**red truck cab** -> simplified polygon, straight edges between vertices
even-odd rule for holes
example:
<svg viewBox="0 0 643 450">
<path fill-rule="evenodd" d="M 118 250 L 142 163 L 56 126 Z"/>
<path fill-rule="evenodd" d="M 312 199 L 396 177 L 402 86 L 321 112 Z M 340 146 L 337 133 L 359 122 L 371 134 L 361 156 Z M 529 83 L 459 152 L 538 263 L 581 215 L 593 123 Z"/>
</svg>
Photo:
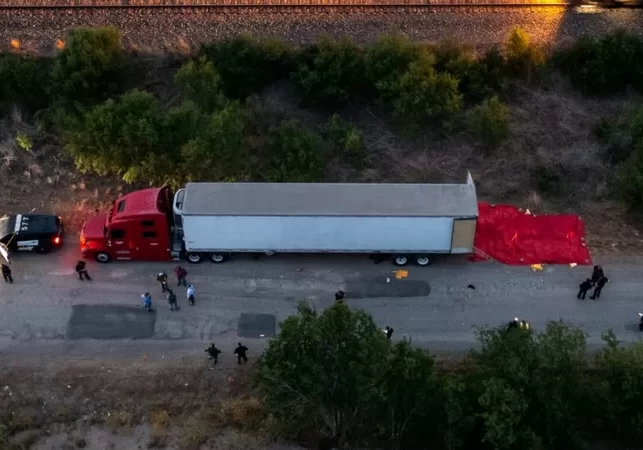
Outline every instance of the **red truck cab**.
<svg viewBox="0 0 643 450">
<path fill-rule="evenodd" d="M 83 257 L 105 263 L 114 260 L 135 260 L 166 261 L 171 260 L 171 232 L 173 225 L 172 202 L 172 194 L 168 187 L 162 188 L 152 188 L 136 191 L 125 195 L 116 200 L 107 214 L 95 216 L 87 220 L 83 225 L 80 237 L 80 246 Z"/>
</svg>

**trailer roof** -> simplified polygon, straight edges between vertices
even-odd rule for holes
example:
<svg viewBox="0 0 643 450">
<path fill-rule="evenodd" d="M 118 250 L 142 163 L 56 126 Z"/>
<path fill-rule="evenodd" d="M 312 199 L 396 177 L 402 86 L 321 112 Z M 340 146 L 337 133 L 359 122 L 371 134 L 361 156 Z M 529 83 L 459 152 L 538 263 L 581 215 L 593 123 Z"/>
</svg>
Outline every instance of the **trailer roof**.
<svg viewBox="0 0 643 450">
<path fill-rule="evenodd" d="M 267 216 L 327 216 L 430 217 L 477 217 L 478 213 L 476 189 L 469 175 L 467 184 L 399 184 L 307 183 L 187 183 L 182 214 L 188 215 Z"/>
</svg>

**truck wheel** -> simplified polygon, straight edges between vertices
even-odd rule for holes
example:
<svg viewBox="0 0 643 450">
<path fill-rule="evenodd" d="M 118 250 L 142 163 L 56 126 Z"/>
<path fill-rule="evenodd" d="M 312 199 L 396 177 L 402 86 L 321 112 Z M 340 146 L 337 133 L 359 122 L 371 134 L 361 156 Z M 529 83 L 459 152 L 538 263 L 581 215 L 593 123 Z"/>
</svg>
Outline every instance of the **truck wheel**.
<svg viewBox="0 0 643 450">
<path fill-rule="evenodd" d="M 202 257 L 201 254 L 197 253 L 188 253 L 187 256 L 187 261 L 193 264 L 197 264 L 201 262 L 202 261 Z"/>
<path fill-rule="evenodd" d="M 414 259 L 415 264 L 422 267 L 430 265 L 431 261 L 431 259 L 429 255 L 425 255 L 421 254 L 415 256 Z"/>
<path fill-rule="evenodd" d="M 105 252 L 98 252 L 95 256 L 96 261 L 100 262 L 101 263 L 108 263 L 111 259 L 109 255 Z"/>
<path fill-rule="evenodd" d="M 397 266 L 404 266 L 408 264 L 409 260 L 408 256 L 404 255 L 395 255 L 393 258 L 393 263 Z"/>
<path fill-rule="evenodd" d="M 210 257 L 211 262 L 218 264 L 223 263 L 226 259 L 225 255 L 222 253 L 212 253 Z"/>
</svg>

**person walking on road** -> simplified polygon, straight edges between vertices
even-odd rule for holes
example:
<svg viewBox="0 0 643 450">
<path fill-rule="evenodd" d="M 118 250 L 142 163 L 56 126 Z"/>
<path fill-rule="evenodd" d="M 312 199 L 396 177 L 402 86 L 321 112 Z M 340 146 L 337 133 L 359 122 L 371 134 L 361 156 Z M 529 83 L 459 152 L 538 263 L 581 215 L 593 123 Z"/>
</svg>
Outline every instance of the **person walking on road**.
<svg viewBox="0 0 643 450">
<path fill-rule="evenodd" d="M 149 292 L 147 292 L 143 294 L 142 293 L 141 297 L 143 301 L 143 305 L 147 312 L 152 312 L 152 300 L 151 296 Z"/>
<path fill-rule="evenodd" d="M 179 311 L 179 307 L 177 302 L 177 298 L 173 291 L 170 289 L 168 289 L 167 299 L 169 304 L 170 311 Z"/>
<path fill-rule="evenodd" d="M 12 284 L 13 282 L 12 273 L 11 269 L 8 265 L 2 264 L 1 267 L 2 275 L 4 279 L 5 283 L 9 283 Z"/>
<path fill-rule="evenodd" d="M 240 343 L 239 342 L 234 352 L 234 355 L 236 355 L 238 359 L 238 364 L 242 364 L 241 363 L 242 358 L 246 364 L 248 360 L 246 353 L 248 350 L 248 348 L 244 346 Z"/>
<path fill-rule="evenodd" d="M 221 354 L 221 350 L 217 349 L 214 343 L 211 343 L 209 347 L 205 350 L 209 355 L 210 359 L 214 360 L 213 361 L 213 365 L 216 365 L 218 361 L 218 355 Z"/>
<path fill-rule="evenodd" d="M 193 286 L 194 285 L 189 285 L 187 289 L 187 296 L 188 302 L 190 306 L 194 306 L 195 302 L 195 290 Z"/>
<path fill-rule="evenodd" d="M 162 293 L 169 291 L 168 285 L 167 282 L 167 276 L 164 272 L 160 272 L 157 276 L 157 280 L 161 285 L 162 289 Z"/>
<path fill-rule="evenodd" d="M 584 300 L 588 291 L 592 287 L 592 283 L 590 278 L 587 278 L 585 281 L 580 284 L 579 289 L 577 296 L 578 299 Z"/>
<path fill-rule="evenodd" d="M 607 277 L 603 276 L 601 278 L 600 277 L 596 283 L 596 284 L 594 292 L 590 298 L 591 299 L 596 299 L 600 298 L 600 295 L 606 283 L 609 281 Z"/>
<path fill-rule="evenodd" d="M 593 269 L 592 275 L 590 280 L 593 286 L 594 285 L 600 280 L 600 279 L 604 277 L 604 272 L 601 266 L 600 265 L 596 265 Z"/>
<path fill-rule="evenodd" d="M 84 281 L 83 276 L 89 281 L 91 281 L 91 278 L 88 273 L 86 269 L 86 262 L 81 260 L 82 261 L 78 261 L 75 267 L 75 271 L 76 271 L 79 277 L 80 281 Z"/>
<path fill-rule="evenodd" d="M 175 266 L 173 270 L 177 278 L 177 287 L 182 285 L 187 286 L 186 275 L 187 277 L 187 272 L 182 266 L 178 265 L 176 266 Z"/>
</svg>

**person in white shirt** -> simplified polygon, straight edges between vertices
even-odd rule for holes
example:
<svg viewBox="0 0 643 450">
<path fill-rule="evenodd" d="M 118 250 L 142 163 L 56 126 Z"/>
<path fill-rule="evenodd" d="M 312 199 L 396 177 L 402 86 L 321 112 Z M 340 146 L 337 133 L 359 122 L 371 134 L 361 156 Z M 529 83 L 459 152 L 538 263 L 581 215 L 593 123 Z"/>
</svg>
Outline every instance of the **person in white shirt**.
<svg viewBox="0 0 643 450">
<path fill-rule="evenodd" d="M 190 284 L 187 289 L 187 294 L 188 302 L 190 306 L 194 306 L 195 300 L 194 296 L 195 294 L 195 290 L 193 286 L 193 285 Z"/>
</svg>

